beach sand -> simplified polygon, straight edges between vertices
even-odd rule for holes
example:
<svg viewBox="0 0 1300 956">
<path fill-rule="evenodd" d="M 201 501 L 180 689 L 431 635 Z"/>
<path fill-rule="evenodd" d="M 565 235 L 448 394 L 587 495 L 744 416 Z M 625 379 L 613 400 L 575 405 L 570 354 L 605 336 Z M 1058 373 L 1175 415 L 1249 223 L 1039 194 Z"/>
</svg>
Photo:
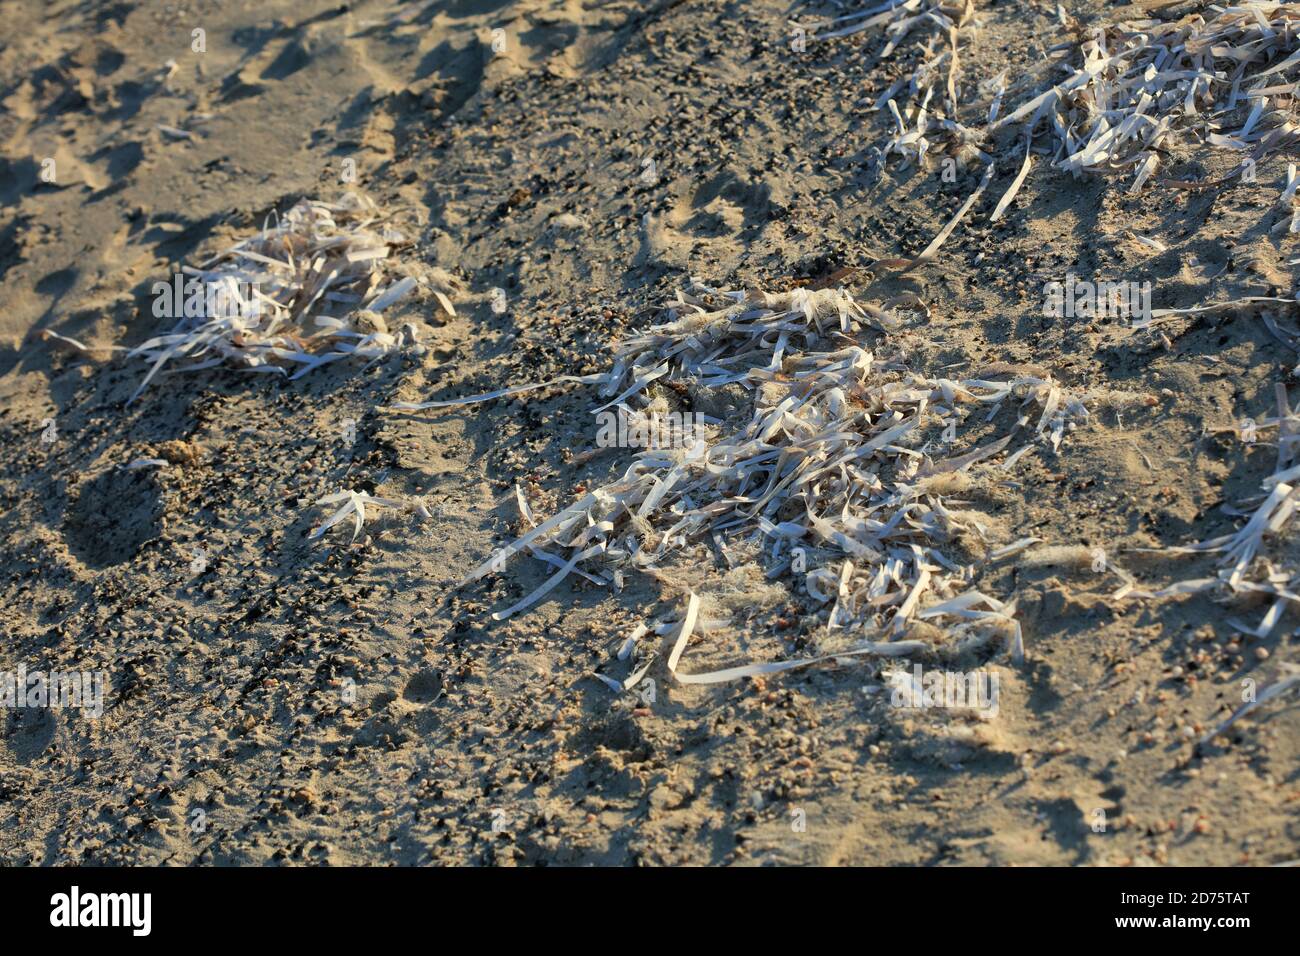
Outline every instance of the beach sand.
<svg viewBox="0 0 1300 956">
<path fill-rule="evenodd" d="M 978 185 L 984 168 L 874 162 L 893 120 L 869 105 L 917 63 L 919 42 L 881 59 L 882 36 L 869 32 L 792 48 L 793 21 L 836 15 L 835 8 L 703 0 L 170 3 L 0 3 L 0 670 L 102 671 L 109 682 L 102 717 L 59 708 L 12 708 L 0 715 L 0 860 L 7 864 L 548 864 L 1264 865 L 1300 857 L 1300 712 L 1293 697 L 1270 701 L 1198 751 L 1195 742 L 1298 658 L 1292 609 L 1263 638 L 1244 633 L 1269 607 L 1207 592 L 1166 599 L 1113 598 L 1122 580 L 1077 558 L 1100 547 L 1150 591 L 1218 573 L 1218 555 L 1141 553 L 1232 533 L 1277 461 L 1277 430 L 1243 443 L 1238 423 L 1276 414 L 1275 385 L 1292 384 L 1297 356 L 1251 314 L 1193 318 L 1141 335 L 1125 320 L 1045 317 L 1042 288 L 1073 273 L 1150 281 L 1158 308 L 1290 292 L 1294 236 L 1269 231 L 1288 165 L 1283 153 L 1260 162 L 1256 181 L 1197 191 L 1062 173 L 1041 155 L 1004 218 L 988 221 L 1025 153 L 1011 128 L 984 143 L 998 174 L 933 260 L 905 274 L 873 263 L 919 255 Z M 1015 603 L 1026 659 L 991 652 L 977 663 L 1000 679 L 998 716 L 893 707 L 876 665 L 849 661 L 712 686 L 681 685 L 667 670 L 668 636 L 644 686 L 618 695 L 598 680 L 633 627 L 679 615 L 690 589 L 707 597 L 713 622 L 688 652 L 691 672 L 808 655 L 827 619 L 798 581 L 724 559 L 705 541 L 655 573 L 629 573 L 619 594 L 571 576 L 528 610 L 499 623 L 490 614 L 528 594 L 554 570 L 525 559 L 460 589 L 469 572 L 522 532 L 515 487 L 540 519 L 626 471 L 632 451 L 596 446 L 595 388 L 573 383 L 473 405 L 404 413 L 383 408 L 607 371 L 618 340 L 662 319 L 662 306 L 694 278 L 717 288 L 782 290 L 833 281 L 866 300 L 914 293 L 928 307 L 889 336 L 889 348 L 929 375 L 969 379 L 996 365 L 1036 370 L 1086 400 L 1089 420 L 955 497 L 985 532 L 960 546 L 982 592 Z M 249 235 L 302 198 L 330 199 L 360 190 L 410 237 L 389 264 L 420 284 L 384 315 L 390 330 L 410 322 L 421 343 L 372 363 L 339 361 L 295 380 L 220 367 L 161 375 L 129 406 L 148 366 L 108 347 L 134 347 L 170 327 L 152 313 L 153 284 Z M 1052 80 L 1050 47 L 1074 37 L 1051 3 L 979 2 L 961 79 L 972 118 L 988 111 L 978 86 L 1008 70 L 1007 108 Z M 344 489 L 424 502 L 431 517 L 381 511 L 308 539 L 330 510 L 315 501 Z M 1214 179 L 1234 164 L 1223 152 L 1186 149 L 1168 160 L 1180 179 Z M 1026 536 L 1066 548 L 1061 559 L 988 561 L 978 557 Z M 1067 10 L 1085 26 L 1114 21 L 1130 8 L 1076 1 Z M 1297 544 L 1283 535 L 1266 545 L 1274 567 L 1297 568 Z"/>
</svg>

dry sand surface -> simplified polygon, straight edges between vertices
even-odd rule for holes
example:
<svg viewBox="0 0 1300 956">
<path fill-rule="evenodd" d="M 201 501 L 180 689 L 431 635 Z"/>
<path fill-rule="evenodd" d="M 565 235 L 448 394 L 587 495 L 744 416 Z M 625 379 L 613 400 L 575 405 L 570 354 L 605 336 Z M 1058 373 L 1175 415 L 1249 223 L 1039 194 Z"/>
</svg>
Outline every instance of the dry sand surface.
<svg viewBox="0 0 1300 956">
<path fill-rule="evenodd" d="M 1003 75 L 1002 118 L 1062 78 L 1099 27 L 1130 17 L 1177 24 L 1215 15 L 1205 5 L 979 0 L 966 9 L 911 0 L 919 20 L 890 43 L 887 24 L 833 38 L 827 20 L 870 5 L 702 0 L 0 2 L 0 670 L 103 673 L 104 710 L 8 706 L 0 717 L 0 855 L 5 864 L 775 864 L 1266 865 L 1300 857 L 1300 700 L 1287 683 L 1298 655 L 1292 577 L 1300 568 L 1286 483 L 1263 485 L 1294 453 L 1296 382 L 1291 96 L 1278 92 L 1244 133 L 1254 100 L 1244 98 L 1206 130 L 1169 137 L 1141 188 L 1130 189 L 1142 164 L 1070 170 L 1050 114 L 988 122 Z M 658 514 L 583 515 L 567 530 L 643 551 L 591 555 L 525 610 L 494 620 L 562 569 L 504 545 L 628 472 L 640 449 L 601 446 L 592 410 L 615 396 L 574 381 L 478 403 L 406 411 L 391 408 L 610 371 L 621 342 L 665 320 L 728 305 L 719 290 L 760 290 L 796 303 L 841 287 L 868 311 L 805 341 L 796 309 L 767 379 L 711 384 L 681 367 L 627 399 L 709 416 L 708 443 L 799 389 L 800 351 L 872 354 L 837 400 L 855 410 L 858 437 L 899 420 L 916 426 L 849 461 L 907 507 L 848 547 L 795 526 L 847 481 L 834 467 L 772 511 L 666 534 L 676 517 L 720 499 L 680 497 Z M 174 355 L 132 402 L 155 357 L 127 354 L 176 324 L 156 314 L 154 285 L 229 248 L 306 199 L 334 203 L 363 194 L 382 251 L 368 296 L 410 276 L 411 291 L 383 310 L 349 318 L 373 349 L 307 371 L 283 348 L 249 373 L 237 334 L 220 364 Z M 1070 276 L 1149 284 L 1155 310 L 1269 297 L 1211 312 L 1140 317 L 1046 315 L 1045 286 Z M 897 705 L 911 667 L 996 677 L 998 712 Z M 1272 506 L 1251 555 L 1166 550 L 1235 534 Z M 899 131 L 919 127 L 907 84 L 931 61 L 927 155 Z M 704 685 L 681 675 L 824 656 L 809 666 Z M 351 490 L 391 501 L 314 536 Z M 912 374 L 928 383 L 890 414 L 870 389 Z M 925 612 L 970 591 L 988 596 L 983 618 Z M 769 367 L 776 330 L 748 357 L 714 371 Z M 848 653 L 863 643 L 909 642 L 907 657 Z M 1029 120 L 1037 120 L 1022 188 L 993 219 L 1023 165 Z M 930 258 L 910 264 L 963 208 L 961 220 Z M 789 412 L 772 427 L 793 442 L 803 426 Z M 680 658 L 672 652 L 693 605 L 699 610 Z M 562 566 L 579 552 L 553 540 L 544 549 Z M 1290 29 L 1264 61 L 1300 49 Z M 1213 734 L 1254 693 L 1259 706 Z M 755 513 L 768 477 L 745 491 Z M 968 400 L 1004 385 L 1005 402 Z"/>
</svg>

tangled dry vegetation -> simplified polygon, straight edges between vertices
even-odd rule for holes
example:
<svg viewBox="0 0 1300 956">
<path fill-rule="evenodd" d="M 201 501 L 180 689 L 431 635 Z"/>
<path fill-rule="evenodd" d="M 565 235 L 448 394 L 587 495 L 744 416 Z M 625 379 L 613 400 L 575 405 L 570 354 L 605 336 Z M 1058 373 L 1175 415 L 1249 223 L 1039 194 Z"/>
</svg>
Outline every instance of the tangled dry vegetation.
<svg viewBox="0 0 1300 956">
<path fill-rule="evenodd" d="M 370 200 L 350 192 L 337 203 L 303 200 L 255 234 L 196 267 L 182 267 L 186 278 L 182 296 L 173 296 L 172 317 L 180 318 L 174 328 L 135 347 L 127 356 L 151 362 L 150 369 L 131 400 L 135 400 L 168 362 L 189 359 L 182 372 L 222 365 L 297 378 L 325 364 L 347 358 L 378 359 L 415 339 L 412 325 L 394 335 L 379 314 L 415 288 L 415 279 L 394 277 L 388 257 L 409 240 L 380 215 Z M 188 305 L 192 293 L 199 297 L 194 308 L 182 308 L 181 297 Z"/>
<path fill-rule="evenodd" d="M 823 41 L 856 34 L 882 32 L 887 38 L 879 59 L 891 57 L 905 41 L 918 50 L 916 67 L 880 94 L 869 109 L 888 112 L 895 128 L 875 153 L 882 167 L 893 155 L 926 168 L 935 156 L 949 156 L 962 167 L 976 160 L 992 165 L 995 133 L 1012 129 L 1026 141 L 1019 172 L 991 218 L 998 219 L 1029 173 L 1035 137 L 1045 128 L 1051 144 L 1042 148 L 1056 168 L 1079 175 L 1131 176 L 1128 191 L 1139 192 L 1170 159 L 1203 147 L 1240 152 L 1241 161 L 1228 178 L 1253 175 L 1257 162 L 1295 142 L 1300 130 L 1293 121 L 1300 46 L 1296 35 L 1300 4 L 1253 3 L 1190 13 L 1172 21 L 1158 17 L 1160 4 L 1145 4 L 1154 15 L 1094 28 L 1082 24 L 1058 8 L 1059 20 L 1075 37 L 1045 51 L 1050 56 L 1064 55 L 1056 67 L 1064 76 L 1002 113 L 1009 91 L 1006 72 L 980 80 L 977 92 L 989 100 L 984 123 L 972 123 L 963 100 L 961 47 L 970 45 L 980 32 L 979 13 L 972 2 L 946 4 L 932 0 L 895 0 L 833 19 L 815 38 Z M 1200 189 L 1228 182 L 1164 179 L 1162 184 Z M 1013 82 L 1012 88 L 1033 89 L 1029 75 Z"/>
<path fill-rule="evenodd" d="M 1124 22 L 1092 30 L 1069 21 L 1079 39 L 1053 49 L 1069 51 L 1069 61 L 1060 65 L 1065 77 L 989 126 L 991 132 L 1029 118 L 1026 135 L 1032 135 L 1039 118 L 1048 121 L 1055 146 L 1054 166 L 1068 172 L 1118 176 L 1134 174 L 1128 190 L 1135 193 L 1179 150 L 1204 146 L 1238 152 L 1244 158 L 1233 175 L 1245 175 L 1258 161 L 1295 141 L 1299 132 L 1293 118 L 1300 45 L 1295 34 L 1300 23 L 1300 4 L 1252 4 L 1194 12 L 1174 21 L 1153 18 Z M 1168 182 L 1172 184 L 1205 189 L 1207 182 Z"/>
<path fill-rule="evenodd" d="M 973 587 L 972 545 L 986 536 L 978 517 L 963 510 L 952 498 L 980 481 L 997 481 L 1039 443 L 1058 448 L 1067 431 L 1087 418 L 1086 408 L 1051 379 L 1008 368 L 991 370 L 988 377 L 957 380 L 920 374 L 888 351 L 888 335 L 915 300 L 859 304 L 840 289 L 781 293 L 725 292 L 699 285 L 673 302 L 668 321 L 622 342 L 599 389 L 608 400 L 596 412 L 620 404 L 629 414 L 670 412 L 672 401 L 722 405 L 726 414 L 688 445 L 641 450 L 623 475 L 538 524 L 476 568 L 466 583 L 502 569 L 510 559 L 525 552 L 558 568 L 539 588 L 492 616 L 502 620 L 533 605 L 573 572 L 600 586 L 621 587 L 625 570 L 651 570 L 702 545 L 713 545 L 726 562 L 739 541 L 757 547 L 769 578 L 791 576 L 817 601 L 829 607 L 826 627 L 837 656 L 917 650 L 908 633 L 920 619 L 947 625 L 944 641 L 957 651 L 997 641 L 1022 655 L 1020 632 L 1009 605 Z M 1001 436 L 971 446 L 965 434 L 1010 419 Z M 679 622 L 679 643 L 691 631 L 689 610 Z M 727 680 L 752 673 L 742 667 L 723 672 Z M 863 345 L 865 336 L 876 336 L 880 355 Z M 960 555 L 946 547 L 961 540 Z"/>
</svg>

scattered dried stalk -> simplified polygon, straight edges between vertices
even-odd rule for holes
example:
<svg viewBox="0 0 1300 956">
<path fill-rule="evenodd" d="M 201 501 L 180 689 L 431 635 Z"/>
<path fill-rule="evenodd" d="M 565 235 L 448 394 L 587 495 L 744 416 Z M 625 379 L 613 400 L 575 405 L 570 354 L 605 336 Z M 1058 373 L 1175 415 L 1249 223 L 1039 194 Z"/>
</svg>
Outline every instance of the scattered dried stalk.
<svg viewBox="0 0 1300 956">
<path fill-rule="evenodd" d="M 870 106 L 872 111 L 888 109 L 896 125 L 896 131 L 879 152 L 879 162 L 884 163 L 892 154 L 925 167 L 931 154 L 945 152 L 955 156 L 963 164 L 977 157 L 987 163 L 991 158 L 974 145 L 980 136 L 955 120 L 959 103 L 960 43 L 975 28 L 973 0 L 946 3 L 939 0 L 891 0 L 885 4 L 834 19 L 827 25 L 833 28 L 815 35 L 815 40 L 826 40 L 880 28 L 889 39 L 879 56 L 882 60 L 891 56 L 905 39 L 915 40 L 922 33 L 921 62 L 911 74 L 893 84 Z M 934 104 L 936 90 L 940 91 L 941 111 Z"/>
<path fill-rule="evenodd" d="M 425 519 L 432 517 L 424 501 L 418 497 L 406 500 L 379 497 L 349 489 L 317 499 L 316 506 L 343 503 L 340 507 L 308 536 L 310 540 L 322 537 L 329 529 L 351 516 L 354 522 L 354 530 L 351 541 L 355 541 L 361 532 L 366 518 L 366 508 L 384 508 L 413 513 Z"/>
</svg>

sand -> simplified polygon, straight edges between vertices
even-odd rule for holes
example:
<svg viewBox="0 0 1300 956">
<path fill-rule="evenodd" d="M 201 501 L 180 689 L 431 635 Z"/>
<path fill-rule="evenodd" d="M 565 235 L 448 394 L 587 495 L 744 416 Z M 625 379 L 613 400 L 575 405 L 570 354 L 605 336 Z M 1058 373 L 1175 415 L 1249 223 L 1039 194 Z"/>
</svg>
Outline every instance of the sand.
<svg viewBox="0 0 1300 956">
<path fill-rule="evenodd" d="M 1217 573 L 1216 556 L 1133 553 L 1229 534 L 1277 460 L 1276 429 L 1245 445 L 1238 423 L 1274 415 L 1276 383 L 1292 385 L 1297 356 L 1251 314 L 1199 317 L 1139 335 L 1126 320 L 1045 317 L 1042 288 L 1072 273 L 1151 282 L 1157 308 L 1290 292 L 1294 237 L 1270 230 L 1288 158 L 1262 160 L 1256 180 L 1200 192 L 1068 176 L 1040 157 L 1003 217 L 988 219 L 1024 157 L 1013 131 L 988 142 L 998 174 L 933 261 L 903 275 L 873 262 L 919 255 L 981 181 L 982 163 L 943 173 L 873 158 L 892 121 L 867 107 L 917 61 L 914 44 L 881 61 L 882 37 L 864 33 L 791 50 L 792 18 L 837 12 L 773 2 L 381 2 L 32 4 L 0 1 L 0 497 L 0 670 L 99 671 L 108 677 L 102 717 L 57 708 L 11 708 L 0 714 L 1 860 L 7 864 L 549 864 L 1264 865 L 1298 857 L 1300 713 L 1294 695 L 1269 702 L 1198 751 L 1196 741 L 1298 657 L 1292 610 L 1263 638 L 1233 629 L 1268 609 L 1208 593 L 1158 600 L 1112 598 L 1120 580 L 1077 559 L 979 562 L 979 589 L 1015 603 L 1026 659 L 991 648 L 977 663 L 1000 678 L 998 716 L 893 707 L 878 664 L 851 661 L 707 687 L 678 684 L 666 668 L 669 634 L 644 685 L 619 695 L 598 680 L 635 626 L 678 615 L 693 588 L 720 619 L 688 653 L 691 671 L 809 655 L 827 614 L 798 583 L 699 546 L 654 574 L 629 574 L 619 594 L 572 576 L 523 614 L 491 620 L 549 576 L 539 561 L 517 561 L 463 589 L 456 584 L 522 530 L 514 487 L 543 518 L 627 469 L 629 450 L 597 448 L 594 388 L 572 384 L 464 407 L 398 414 L 380 409 L 607 370 L 617 340 L 662 319 L 662 306 L 694 277 L 715 287 L 780 289 L 836 281 L 866 300 L 915 293 L 927 305 L 888 340 L 913 366 L 958 379 L 999 363 L 1038 370 L 1088 400 L 1089 421 L 958 496 L 989 538 L 963 544 L 963 560 L 1030 535 L 1076 556 L 1100 547 L 1150 590 Z M 137 346 L 170 325 L 152 314 L 152 284 L 248 235 L 304 197 L 327 199 L 360 189 L 413 238 L 393 259 L 420 286 L 383 316 L 391 329 L 410 322 L 421 343 L 374 362 L 337 362 L 294 381 L 218 367 L 163 376 L 127 406 L 147 367 L 107 348 Z M 975 119 L 978 84 L 1009 70 L 1008 107 L 1050 76 L 1044 51 L 1074 35 L 1048 3 L 979 3 L 963 84 Z M 344 488 L 426 504 L 429 516 L 384 510 L 308 539 L 333 508 L 313 503 Z M 1181 179 L 1214 179 L 1232 165 L 1220 152 L 1188 150 L 1169 162 Z M 1067 7 L 1086 26 L 1122 17 L 1124 8 L 1079 1 Z M 1297 546 L 1284 535 L 1266 547 L 1274 566 L 1296 568 Z M 42 337 L 47 329 L 92 348 L 85 353 Z"/>
</svg>

